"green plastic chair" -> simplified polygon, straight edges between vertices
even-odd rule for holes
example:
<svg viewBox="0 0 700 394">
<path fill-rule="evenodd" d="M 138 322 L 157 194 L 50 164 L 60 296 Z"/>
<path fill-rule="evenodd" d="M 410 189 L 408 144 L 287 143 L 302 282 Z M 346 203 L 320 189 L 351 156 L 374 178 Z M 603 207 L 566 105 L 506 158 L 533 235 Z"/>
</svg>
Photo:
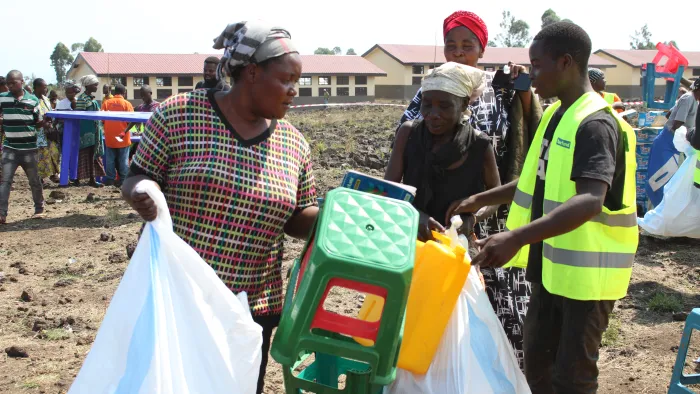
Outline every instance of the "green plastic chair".
<svg viewBox="0 0 700 394">
<path fill-rule="evenodd" d="M 307 244 L 306 261 L 296 262 L 287 291 L 281 321 L 273 341 L 271 356 L 283 366 L 293 366 L 302 354 L 314 352 L 366 363 L 370 368 L 370 384 L 384 386 L 395 380 L 398 353 L 415 254 L 415 246 L 418 223 L 418 212 L 408 203 L 340 187 L 328 193 L 312 238 Z M 372 323 L 326 311 L 322 306 L 330 290 L 334 285 L 377 295 L 386 300 L 380 321 Z M 348 337 L 359 337 L 374 340 L 374 347 L 364 347 Z M 338 336 L 325 334 L 330 332 L 344 335 L 342 341 Z"/>
</svg>

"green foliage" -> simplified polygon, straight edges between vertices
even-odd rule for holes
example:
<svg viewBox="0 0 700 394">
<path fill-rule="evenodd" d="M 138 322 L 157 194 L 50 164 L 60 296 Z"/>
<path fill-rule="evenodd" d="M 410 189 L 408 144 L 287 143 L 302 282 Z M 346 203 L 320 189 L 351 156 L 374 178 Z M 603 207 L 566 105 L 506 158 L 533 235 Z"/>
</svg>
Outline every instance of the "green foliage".
<svg viewBox="0 0 700 394">
<path fill-rule="evenodd" d="M 542 24 L 541 28 L 542 27 L 543 29 L 548 26 L 554 23 L 561 21 L 561 18 L 557 15 L 555 11 L 550 8 L 544 12 L 541 18 Z"/>
<path fill-rule="evenodd" d="M 56 74 L 57 83 L 60 85 L 64 83 L 66 77 L 67 69 L 72 63 L 74 59 L 69 50 L 67 46 L 60 41 L 55 47 L 54 51 L 50 57 L 52 67 L 53 67 Z"/>
<path fill-rule="evenodd" d="M 639 31 L 635 31 L 633 36 L 630 36 L 631 40 L 630 45 L 630 49 L 637 50 L 646 50 L 655 49 L 656 45 L 652 41 L 652 34 L 649 29 L 646 23 Z"/>
<path fill-rule="evenodd" d="M 357 55 L 357 54 L 353 48 L 351 48 L 347 50 L 346 55 Z"/>
<path fill-rule="evenodd" d="M 335 55 L 334 51 L 330 49 L 321 47 L 318 47 L 314 52 L 315 55 Z"/>
<path fill-rule="evenodd" d="M 517 47 L 521 48 L 526 47 L 530 40 L 529 31 L 529 25 L 524 20 L 515 18 L 510 11 L 505 10 L 502 14 L 503 18 L 502 22 L 500 23 L 501 31 L 496 37 L 496 42 L 503 47 Z"/>
<path fill-rule="evenodd" d="M 88 40 L 84 45 L 83 50 L 85 52 L 104 52 L 102 45 L 95 39 L 91 36 Z"/>
</svg>

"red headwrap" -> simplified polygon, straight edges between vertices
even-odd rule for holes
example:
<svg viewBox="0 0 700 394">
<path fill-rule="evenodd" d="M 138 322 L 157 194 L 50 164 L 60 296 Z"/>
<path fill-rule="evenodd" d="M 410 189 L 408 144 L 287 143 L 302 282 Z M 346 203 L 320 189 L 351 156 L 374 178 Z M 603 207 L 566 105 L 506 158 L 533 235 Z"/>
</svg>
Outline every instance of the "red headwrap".
<svg viewBox="0 0 700 394">
<path fill-rule="evenodd" d="M 474 33 L 484 50 L 487 46 L 488 40 L 488 30 L 484 21 L 477 15 L 471 12 L 465 11 L 457 11 L 444 20 L 443 29 L 443 37 L 445 38 L 450 30 L 460 26 L 464 26 Z"/>
</svg>

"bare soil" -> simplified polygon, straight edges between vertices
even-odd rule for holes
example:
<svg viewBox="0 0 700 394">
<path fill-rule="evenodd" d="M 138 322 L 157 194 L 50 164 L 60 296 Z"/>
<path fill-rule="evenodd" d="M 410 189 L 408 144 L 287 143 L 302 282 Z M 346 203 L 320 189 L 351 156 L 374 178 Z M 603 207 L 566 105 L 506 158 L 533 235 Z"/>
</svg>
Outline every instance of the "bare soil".
<svg viewBox="0 0 700 394">
<path fill-rule="evenodd" d="M 66 194 L 47 207 L 48 219 L 30 220 L 33 209 L 28 183 L 22 171 L 18 171 L 11 197 L 8 224 L 0 228 L 0 393 L 65 393 L 79 370 L 96 334 L 112 296 L 128 263 L 127 247 L 137 241 L 141 220 L 133 214 L 114 188 L 95 189 L 84 187 L 45 190 L 45 197 L 55 190 Z M 666 393 L 684 322 L 674 321 L 674 312 L 689 312 L 700 303 L 700 241 L 684 239 L 664 240 L 642 236 L 628 296 L 618 302 L 600 354 L 600 393 Z M 316 178 L 320 195 L 339 185 L 346 170 L 354 169 L 380 176 L 389 157 L 390 141 L 402 109 L 389 107 L 364 108 L 321 110 L 291 113 L 289 118 L 306 136 L 312 146 Z M 360 300 L 356 295 L 344 294 L 330 300 L 334 309 L 347 314 L 359 308 Z M 266 393 L 284 393 L 280 367 L 272 361 L 268 369 Z M 304 243 L 289 239 L 286 244 L 285 274 L 293 259 L 299 256 Z M 686 364 L 688 373 L 697 369 L 694 360 L 700 355 L 700 340 L 694 340 Z"/>
</svg>

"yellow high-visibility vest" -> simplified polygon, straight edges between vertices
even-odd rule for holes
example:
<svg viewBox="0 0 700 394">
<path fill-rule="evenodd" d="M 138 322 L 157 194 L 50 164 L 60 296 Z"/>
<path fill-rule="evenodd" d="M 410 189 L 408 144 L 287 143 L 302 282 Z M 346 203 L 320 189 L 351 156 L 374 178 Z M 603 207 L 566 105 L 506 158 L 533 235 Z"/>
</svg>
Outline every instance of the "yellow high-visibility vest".
<svg viewBox="0 0 700 394">
<path fill-rule="evenodd" d="M 602 91 L 604 100 L 610 105 L 612 105 L 614 104 L 615 94 L 613 93 L 603 92 Z"/>
<path fill-rule="evenodd" d="M 576 143 L 576 134 L 581 122 L 588 116 L 604 108 L 617 119 L 621 134 L 619 143 L 624 144 L 625 154 L 625 172 L 622 210 L 612 211 L 605 207 L 601 213 L 578 228 L 568 233 L 544 240 L 543 249 L 542 283 L 550 293 L 578 300 L 618 300 L 626 295 L 638 242 L 638 233 L 636 213 L 635 154 L 636 138 L 633 130 L 595 91 L 583 95 L 566 111 L 554 133 L 549 147 L 543 206 L 543 215 L 547 214 L 576 195 L 576 183 L 570 179 Z M 527 156 L 510 211 L 506 225 L 509 230 L 514 230 L 530 223 L 533 199 L 543 138 L 550 120 L 562 103 L 556 102 L 545 111 Z M 529 245 L 522 248 L 506 266 L 526 267 L 529 253 Z"/>
</svg>

